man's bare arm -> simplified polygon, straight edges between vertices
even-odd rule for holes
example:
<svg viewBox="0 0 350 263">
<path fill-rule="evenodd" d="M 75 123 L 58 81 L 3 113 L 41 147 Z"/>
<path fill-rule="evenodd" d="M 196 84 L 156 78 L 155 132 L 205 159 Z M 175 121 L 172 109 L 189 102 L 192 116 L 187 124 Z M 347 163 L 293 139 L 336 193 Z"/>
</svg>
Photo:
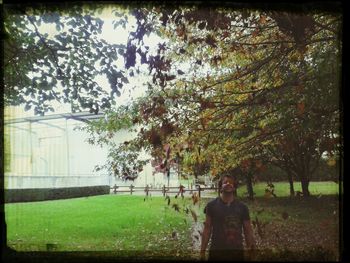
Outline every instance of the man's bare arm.
<svg viewBox="0 0 350 263">
<path fill-rule="evenodd" d="M 246 243 L 248 249 L 255 249 L 256 247 L 255 241 L 254 238 L 253 231 L 252 227 L 251 222 L 250 220 L 247 220 L 243 222 L 243 226 L 244 232 Z"/>
<path fill-rule="evenodd" d="M 251 261 L 255 261 L 256 259 L 256 246 L 252 227 L 251 222 L 250 220 L 247 220 L 243 222 L 243 227 L 246 243 L 247 249 L 247 259 Z"/>
</svg>

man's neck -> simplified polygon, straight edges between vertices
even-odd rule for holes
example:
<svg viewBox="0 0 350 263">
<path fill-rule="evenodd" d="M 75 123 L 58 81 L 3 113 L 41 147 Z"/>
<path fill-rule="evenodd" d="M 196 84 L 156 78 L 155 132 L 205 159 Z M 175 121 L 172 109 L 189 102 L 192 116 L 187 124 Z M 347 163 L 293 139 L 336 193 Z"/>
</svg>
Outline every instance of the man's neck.
<svg viewBox="0 0 350 263">
<path fill-rule="evenodd" d="M 233 202 L 234 201 L 234 197 L 233 193 L 228 193 L 222 192 L 220 198 L 221 196 L 221 199 L 224 203 L 229 204 Z"/>
</svg>

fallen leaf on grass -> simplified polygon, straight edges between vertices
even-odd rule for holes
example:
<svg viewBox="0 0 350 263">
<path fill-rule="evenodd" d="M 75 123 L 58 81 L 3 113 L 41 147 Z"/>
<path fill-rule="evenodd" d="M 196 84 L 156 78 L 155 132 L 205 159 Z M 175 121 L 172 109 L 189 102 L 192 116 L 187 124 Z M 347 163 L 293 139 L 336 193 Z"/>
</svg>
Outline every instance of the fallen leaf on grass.
<svg viewBox="0 0 350 263">
<path fill-rule="evenodd" d="M 288 219 L 289 216 L 287 212 L 283 212 L 282 214 L 282 218 L 285 220 Z"/>
<path fill-rule="evenodd" d="M 264 210 L 264 208 L 263 208 L 259 210 L 258 209 L 257 214 L 258 214 L 262 213 Z"/>
<path fill-rule="evenodd" d="M 174 231 L 172 233 L 172 238 L 175 239 L 176 239 L 178 234 L 176 233 L 178 232 Z"/>
</svg>

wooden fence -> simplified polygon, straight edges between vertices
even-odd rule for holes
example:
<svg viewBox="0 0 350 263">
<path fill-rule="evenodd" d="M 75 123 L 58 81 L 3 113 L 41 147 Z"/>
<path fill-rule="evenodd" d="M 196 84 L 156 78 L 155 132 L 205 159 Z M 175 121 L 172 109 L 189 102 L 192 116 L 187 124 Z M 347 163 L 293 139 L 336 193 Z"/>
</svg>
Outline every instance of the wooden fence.
<svg viewBox="0 0 350 263">
<path fill-rule="evenodd" d="M 149 193 L 154 192 L 160 192 L 164 195 L 172 193 L 176 194 L 180 194 L 181 196 L 181 191 L 179 186 L 177 187 L 168 187 L 164 185 L 163 186 L 162 188 L 155 188 L 139 187 L 131 185 L 129 186 L 119 186 L 115 185 L 110 188 L 112 189 L 114 194 L 121 193 L 130 193 L 131 195 L 135 192 L 144 192 L 147 197 Z M 187 191 L 191 196 L 194 192 L 198 192 L 198 196 L 201 197 L 201 192 L 208 190 L 213 190 L 218 191 L 218 188 L 205 187 L 197 186 L 198 187 L 187 189 L 183 189 L 182 192 L 184 195 Z"/>
</svg>

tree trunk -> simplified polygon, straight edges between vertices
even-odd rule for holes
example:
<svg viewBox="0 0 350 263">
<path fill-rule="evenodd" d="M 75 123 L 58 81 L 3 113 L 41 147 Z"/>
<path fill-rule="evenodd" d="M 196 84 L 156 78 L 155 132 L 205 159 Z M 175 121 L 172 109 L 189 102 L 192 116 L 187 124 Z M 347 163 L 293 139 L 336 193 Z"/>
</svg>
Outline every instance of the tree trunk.
<svg viewBox="0 0 350 263">
<path fill-rule="evenodd" d="M 247 186 L 247 190 L 249 199 L 253 200 L 254 199 L 254 195 L 252 183 L 252 174 L 248 173 L 246 176 Z"/>
<path fill-rule="evenodd" d="M 220 196 L 221 192 L 221 188 L 220 190 L 219 185 L 217 181 L 216 185 L 218 193 L 219 198 Z"/>
<path fill-rule="evenodd" d="M 310 195 L 310 193 L 308 187 L 309 189 L 309 180 L 310 179 L 306 178 L 306 176 L 303 176 L 301 179 L 302 192 L 304 197 L 309 197 Z"/>
<path fill-rule="evenodd" d="M 288 179 L 290 187 L 290 196 L 293 197 L 295 196 L 295 193 L 293 179 L 292 174 L 291 172 L 287 172 L 288 174 Z"/>
</svg>

